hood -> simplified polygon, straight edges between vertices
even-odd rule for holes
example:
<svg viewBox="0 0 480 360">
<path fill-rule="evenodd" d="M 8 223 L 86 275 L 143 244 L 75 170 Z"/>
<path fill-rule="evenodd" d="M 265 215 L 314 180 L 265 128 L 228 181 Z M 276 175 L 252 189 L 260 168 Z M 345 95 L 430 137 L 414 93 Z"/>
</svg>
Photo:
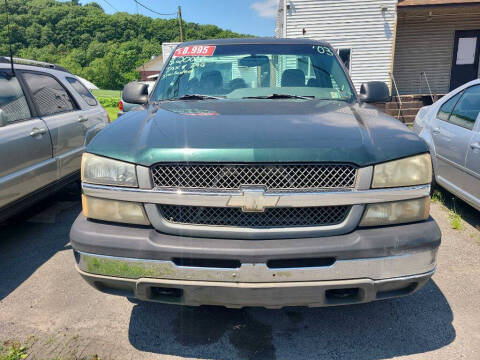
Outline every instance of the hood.
<svg viewBox="0 0 480 360">
<path fill-rule="evenodd" d="M 87 147 L 87 152 L 147 166 L 160 162 L 328 162 L 349 163 L 364 166 L 426 152 L 427 148 L 421 139 L 400 122 L 365 104 L 352 104 L 340 101 L 282 99 L 278 100 L 234 100 L 170 101 L 127 113 L 99 133 Z"/>
</svg>

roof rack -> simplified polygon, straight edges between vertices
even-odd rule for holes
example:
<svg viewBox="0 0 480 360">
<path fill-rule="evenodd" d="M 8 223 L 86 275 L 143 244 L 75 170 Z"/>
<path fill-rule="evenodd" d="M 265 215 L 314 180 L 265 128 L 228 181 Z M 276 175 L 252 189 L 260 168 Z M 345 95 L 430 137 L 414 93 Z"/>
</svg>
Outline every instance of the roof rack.
<svg viewBox="0 0 480 360">
<path fill-rule="evenodd" d="M 67 69 L 61 66 L 55 64 L 44 62 L 33 60 L 18 58 L 14 57 L 13 60 L 14 64 L 27 65 L 40 67 L 52 69 L 59 71 L 70 73 Z M 0 56 L 0 63 L 10 63 L 11 61 L 9 56 Z"/>
</svg>

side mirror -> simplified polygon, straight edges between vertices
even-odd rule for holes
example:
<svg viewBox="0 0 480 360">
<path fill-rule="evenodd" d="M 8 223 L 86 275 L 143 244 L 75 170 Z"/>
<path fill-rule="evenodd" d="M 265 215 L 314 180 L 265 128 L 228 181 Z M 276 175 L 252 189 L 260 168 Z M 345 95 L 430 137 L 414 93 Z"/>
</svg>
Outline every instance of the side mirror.
<svg viewBox="0 0 480 360">
<path fill-rule="evenodd" d="M 148 101 L 148 85 L 143 83 L 137 82 L 131 82 L 124 86 L 122 94 L 122 98 L 124 102 L 135 104 L 146 104 Z"/>
<path fill-rule="evenodd" d="M 3 127 L 7 125 L 8 124 L 7 117 L 5 115 L 3 110 L 1 108 L 0 111 L 0 127 Z"/>
<path fill-rule="evenodd" d="M 381 102 L 387 102 L 390 100 L 390 96 L 388 86 L 384 82 L 376 81 L 371 82 L 363 83 L 360 89 L 360 100 L 364 102 L 370 103 Z"/>
</svg>

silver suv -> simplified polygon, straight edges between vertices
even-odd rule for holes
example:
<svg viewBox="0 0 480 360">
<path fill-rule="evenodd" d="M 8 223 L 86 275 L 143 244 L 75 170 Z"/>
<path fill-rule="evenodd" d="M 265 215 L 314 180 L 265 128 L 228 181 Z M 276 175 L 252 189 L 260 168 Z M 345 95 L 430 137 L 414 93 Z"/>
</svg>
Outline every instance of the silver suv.
<svg viewBox="0 0 480 360">
<path fill-rule="evenodd" d="M 66 184 L 78 180 L 82 153 L 91 139 L 108 124 L 108 115 L 94 97 L 75 75 L 56 65 L 20 59 L 15 59 L 12 73 L 10 58 L 0 57 L 0 147 L 1 151 L 0 168 L 0 220 L 21 209 Z"/>
</svg>

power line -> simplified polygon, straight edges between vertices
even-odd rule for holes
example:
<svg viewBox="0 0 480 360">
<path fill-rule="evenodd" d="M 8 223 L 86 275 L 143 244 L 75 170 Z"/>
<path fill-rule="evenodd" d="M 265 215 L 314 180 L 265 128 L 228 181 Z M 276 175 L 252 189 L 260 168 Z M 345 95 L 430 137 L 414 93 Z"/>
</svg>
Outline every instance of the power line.
<svg viewBox="0 0 480 360">
<path fill-rule="evenodd" d="M 109 1 L 105 0 L 102 0 L 106 3 L 116 11 L 119 12 L 121 12 L 113 6 Z"/>
<path fill-rule="evenodd" d="M 134 0 L 135 3 L 140 6 L 151 12 L 161 16 L 169 16 L 178 14 L 176 12 L 172 13 L 162 13 L 158 12 L 147 6 L 143 4 L 136 0 Z"/>
</svg>

